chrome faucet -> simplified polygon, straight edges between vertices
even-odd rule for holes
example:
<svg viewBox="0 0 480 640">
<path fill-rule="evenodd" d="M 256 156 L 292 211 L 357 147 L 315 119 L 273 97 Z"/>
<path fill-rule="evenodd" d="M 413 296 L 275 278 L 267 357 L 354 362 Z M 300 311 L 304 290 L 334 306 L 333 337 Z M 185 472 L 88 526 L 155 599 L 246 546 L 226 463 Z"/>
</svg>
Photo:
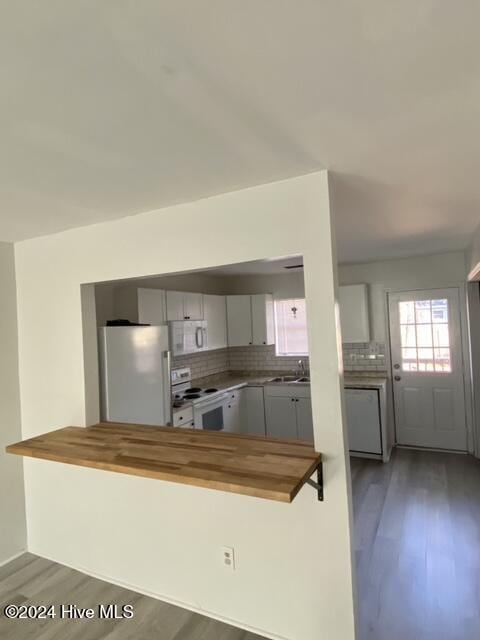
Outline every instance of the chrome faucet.
<svg viewBox="0 0 480 640">
<path fill-rule="evenodd" d="M 296 373 L 298 373 L 300 376 L 305 377 L 306 373 L 305 364 L 303 360 L 301 359 L 299 359 L 297 364 L 297 368 Z"/>
</svg>

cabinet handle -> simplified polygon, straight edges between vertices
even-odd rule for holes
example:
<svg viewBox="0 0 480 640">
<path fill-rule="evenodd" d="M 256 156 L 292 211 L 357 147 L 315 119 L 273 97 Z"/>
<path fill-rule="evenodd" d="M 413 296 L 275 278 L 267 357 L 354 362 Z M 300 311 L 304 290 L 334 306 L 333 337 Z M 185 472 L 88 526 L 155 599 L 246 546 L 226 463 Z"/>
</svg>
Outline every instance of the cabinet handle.
<svg viewBox="0 0 480 640">
<path fill-rule="evenodd" d="M 293 398 L 291 398 L 291 401 L 293 402 L 296 400 Z"/>
<path fill-rule="evenodd" d="M 231 407 L 231 405 L 228 405 L 229 410 Z"/>
<path fill-rule="evenodd" d="M 249 342 L 249 345 L 252 345 L 252 342 Z"/>
<path fill-rule="evenodd" d="M 266 341 L 263 341 L 263 344 L 266 345 Z"/>
</svg>

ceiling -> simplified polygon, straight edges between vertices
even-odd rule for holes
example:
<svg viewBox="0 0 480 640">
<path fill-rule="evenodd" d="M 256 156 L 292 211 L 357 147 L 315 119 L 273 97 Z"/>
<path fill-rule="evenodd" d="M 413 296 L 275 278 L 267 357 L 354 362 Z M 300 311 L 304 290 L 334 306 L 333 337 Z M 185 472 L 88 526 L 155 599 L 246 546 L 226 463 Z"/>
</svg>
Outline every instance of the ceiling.
<svg viewBox="0 0 480 640">
<path fill-rule="evenodd" d="M 13 241 L 154 209 L 167 205 L 326 168 L 333 172 L 332 193 L 340 261 L 352 261 L 463 249 L 479 219 L 480 198 L 478 124 L 480 109 L 480 4 L 474 0 L 458 3 L 436 0 L 366 1 L 268 0 L 170 0 L 62 2 L 58 0 L 36 3 L 21 0 L 4 5 L 0 30 L 0 58 L 2 143 L 0 147 L 0 240 Z"/>
</svg>

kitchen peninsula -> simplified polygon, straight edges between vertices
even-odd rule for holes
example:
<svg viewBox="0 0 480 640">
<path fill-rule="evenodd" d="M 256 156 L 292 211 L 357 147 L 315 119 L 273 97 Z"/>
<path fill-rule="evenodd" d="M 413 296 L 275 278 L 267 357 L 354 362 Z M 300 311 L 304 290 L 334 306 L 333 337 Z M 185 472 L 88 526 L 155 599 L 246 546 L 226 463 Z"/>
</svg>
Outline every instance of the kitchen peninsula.
<svg viewBox="0 0 480 640">
<path fill-rule="evenodd" d="M 211 433 L 199 430 L 112 423 L 100 423 L 90 427 L 66 427 L 6 447 L 8 453 L 58 462 L 185 484 L 236 493 L 283 502 L 291 502 L 310 477 L 321 466 L 321 456 L 309 443 L 229 433 Z"/>
</svg>

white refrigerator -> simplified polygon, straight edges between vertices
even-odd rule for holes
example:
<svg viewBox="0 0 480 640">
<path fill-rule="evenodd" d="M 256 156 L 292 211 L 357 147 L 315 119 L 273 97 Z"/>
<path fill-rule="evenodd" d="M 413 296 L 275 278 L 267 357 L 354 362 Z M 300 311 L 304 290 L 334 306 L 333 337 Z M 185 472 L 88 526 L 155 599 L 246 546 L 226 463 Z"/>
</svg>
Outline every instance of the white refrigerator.
<svg viewBox="0 0 480 640">
<path fill-rule="evenodd" d="M 101 395 L 101 413 L 103 421 L 131 423 L 160 426 L 168 426 L 171 422 L 171 403 L 170 358 L 168 326 L 128 326 L 100 327 L 99 332 L 99 344 Z"/>
</svg>

